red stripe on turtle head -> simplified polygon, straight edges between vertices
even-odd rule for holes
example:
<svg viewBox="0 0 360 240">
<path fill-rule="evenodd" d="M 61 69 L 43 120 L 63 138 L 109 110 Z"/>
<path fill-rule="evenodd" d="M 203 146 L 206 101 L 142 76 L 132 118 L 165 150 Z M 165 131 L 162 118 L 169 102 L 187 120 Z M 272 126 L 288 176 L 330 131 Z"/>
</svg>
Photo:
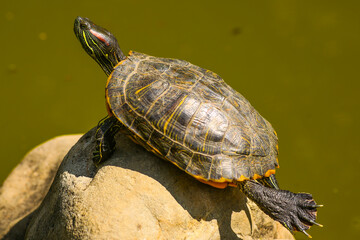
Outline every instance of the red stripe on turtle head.
<svg viewBox="0 0 360 240">
<path fill-rule="evenodd" d="M 90 28 L 90 32 L 97 38 L 102 42 L 106 44 L 108 46 L 111 44 L 107 41 L 106 36 L 105 36 L 102 34 L 95 31 L 91 29 Z"/>
</svg>

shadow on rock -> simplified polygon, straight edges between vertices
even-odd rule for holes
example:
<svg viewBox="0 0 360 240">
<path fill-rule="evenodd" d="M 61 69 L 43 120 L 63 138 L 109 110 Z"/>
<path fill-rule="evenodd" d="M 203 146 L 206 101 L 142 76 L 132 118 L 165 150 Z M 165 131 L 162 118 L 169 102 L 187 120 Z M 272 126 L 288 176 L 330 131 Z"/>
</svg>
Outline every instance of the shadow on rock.
<svg viewBox="0 0 360 240">
<path fill-rule="evenodd" d="M 220 236 L 227 237 L 223 239 L 239 239 L 230 226 L 233 212 L 245 211 L 249 221 L 251 224 L 251 219 L 249 210 L 246 204 L 247 200 L 245 196 L 236 188 L 229 187 L 225 189 L 217 189 L 202 183 L 198 181 L 181 170 L 171 163 L 159 158 L 148 152 L 144 151 L 142 147 L 131 142 L 119 135 L 117 143 L 117 150 L 109 161 L 103 164 L 132 170 L 145 175 L 155 180 L 165 187 L 167 190 L 186 211 L 195 219 L 199 221 L 202 219 L 206 221 L 216 220 L 219 228 Z"/>
</svg>

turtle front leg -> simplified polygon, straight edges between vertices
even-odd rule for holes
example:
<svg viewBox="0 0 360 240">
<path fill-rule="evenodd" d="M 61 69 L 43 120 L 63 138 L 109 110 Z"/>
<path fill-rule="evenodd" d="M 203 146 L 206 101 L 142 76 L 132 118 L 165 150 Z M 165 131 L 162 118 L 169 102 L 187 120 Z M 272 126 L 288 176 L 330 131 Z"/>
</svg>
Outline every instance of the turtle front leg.
<svg viewBox="0 0 360 240">
<path fill-rule="evenodd" d="M 317 213 L 317 208 L 323 205 L 317 205 L 311 194 L 303 193 L 293 193 L 289 191 L 266 187 L 254 180 L 249 180 L 239 183 L 240 189 L 244 192 L 246 196 L 252 200 L 268 215 L 273 219 L 279 222 L 284 226 L 291 231 L 298 231 L 302 232 L 311 238 L 311 237 L 306 231 L 313 225 L 323 226 L 315 222 Z"/>
<path fill-rule="evenodd" d="M 93 161 L 96 166 L 97 166 L 102 162 L 109 158 L 115 150 L 115 147 L 116 143 L 114 137 L 116 133 L 120 130 L 122 126 L 120 122 L 117 120 L 115 116 L 107 116 L 99 122 L 97 128 L 95 136 L 96 140 L 96 147 L 94 152 L 93 153 Z"/>
</svg>

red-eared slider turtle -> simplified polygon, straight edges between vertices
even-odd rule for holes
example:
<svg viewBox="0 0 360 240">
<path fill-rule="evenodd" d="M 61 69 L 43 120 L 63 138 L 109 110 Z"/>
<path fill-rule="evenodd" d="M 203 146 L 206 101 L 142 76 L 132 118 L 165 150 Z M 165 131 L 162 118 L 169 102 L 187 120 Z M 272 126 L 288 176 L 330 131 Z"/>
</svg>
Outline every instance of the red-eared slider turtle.
<svg viewBox="0 0 360 240">
<path fill-rule="evenodd" d="M 115 37 L 107 30 L 92 23 L 89 19 L 79 17 L 75 20 L 74 31 L 86 52 L 98 63 L 109 77 L 106 86 L 106 103 L 109 115 L 99 123 L 96 134 L 97 144 L 93 159 L 96 165 L 104 161 L 113 153 L 115 146 L 114 136 L 119 130 L 127 135 L 135 142 L 164 159 L 168 160 L 187 173 L 199 180 L 215 187 L 237 186 L 247 197 L 251 199 L 268 215 L 281 223 L 291 231 L 295 230 L 305 233 L 314 224 L 319 225 L 316 221 L 317 205 L 309 193 L 295 193 L 279 189 L 275 176 L 275 170 L 278 165 L 278 147 L 276 134 L 270 123 L 257 112 L 243 96 L 226 84 L 222 78 L 215 73 L 182 60 L 155 57 L 132 51 L 126 57 L 122 52 Z"/>
</svg>

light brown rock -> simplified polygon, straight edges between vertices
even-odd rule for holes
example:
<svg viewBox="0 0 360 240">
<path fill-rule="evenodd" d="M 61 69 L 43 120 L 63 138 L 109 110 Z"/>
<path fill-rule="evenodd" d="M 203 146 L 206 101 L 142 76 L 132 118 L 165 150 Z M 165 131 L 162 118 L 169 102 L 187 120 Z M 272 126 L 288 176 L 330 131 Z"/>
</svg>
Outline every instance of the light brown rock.
<svg viewBox="0 0 360 240">
<path fill-rule="evenodd" d="M 33 214 L 27 229 L 26 239 L 261 239 L 293 239 L 292 235 L 279 224 L 273 221 L 251 202 L 236 188 L 229 188 L 221 190 L 210 187 L 197 181 L 170 163 L 166 162 L 143 150 L 143 148 L 129 141 L 126 137 L 119 135 L 117 139 L 117 149 L 113 156 L 97 170 L 91 160 L 94 147 L 93 129 L 81 138 L 77 144 L 71 149 L 60 166 L 50 190 L 41 205 Z"/>
<path fill-rule="evenodd" d="M 22 239 L 29 219 L 30 213 L 38 207 L 48 191 L 58 168 L 65 155 L 81 136 L 79 135 L 69 135 L 67 136 L 60 136 L 50 140 L 38 146 L 28 153 L 24 158 L 11 173 L 4 182 L 0 189 L 0 240 L 7 234 L 6 239 Z"/>
</svg>

